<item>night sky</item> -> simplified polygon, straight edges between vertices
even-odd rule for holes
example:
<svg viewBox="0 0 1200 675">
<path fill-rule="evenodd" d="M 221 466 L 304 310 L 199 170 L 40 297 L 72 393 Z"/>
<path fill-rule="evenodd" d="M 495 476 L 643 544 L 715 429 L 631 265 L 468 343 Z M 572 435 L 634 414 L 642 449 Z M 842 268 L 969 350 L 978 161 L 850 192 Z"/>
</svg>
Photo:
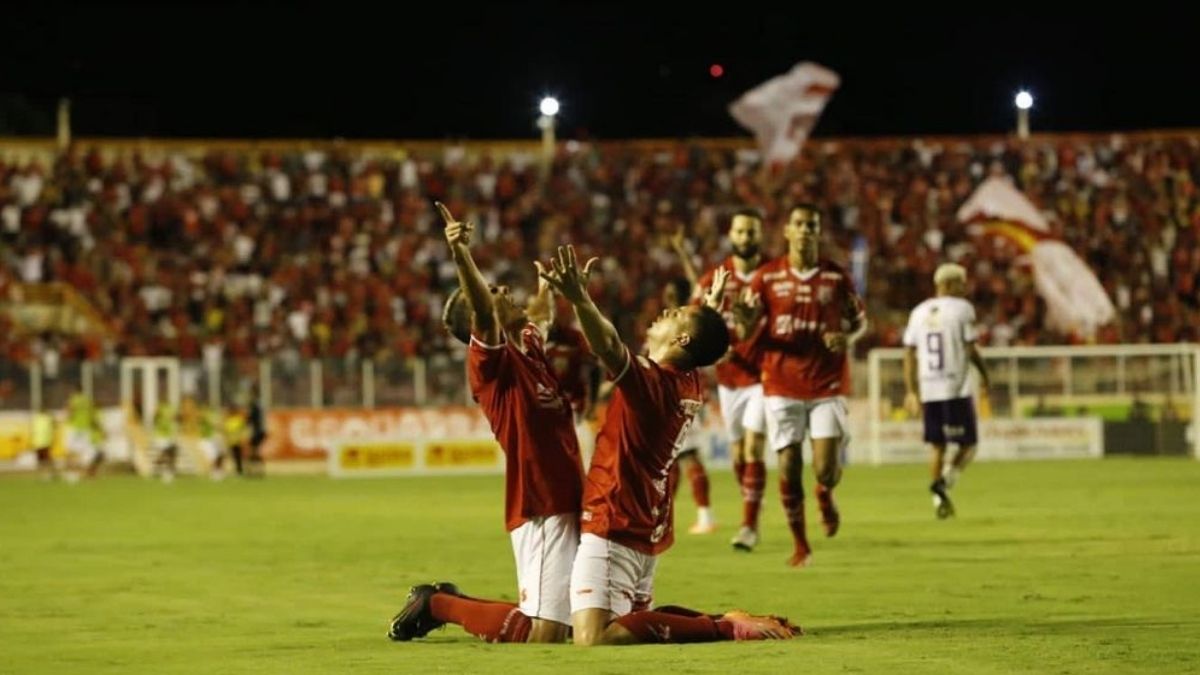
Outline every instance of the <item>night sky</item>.
<svg viewBox="0 0 1200 675">
<path fill-rule="evenodd" d="M 480 9 L 465 3 L 406 3 L 385 10 L 345 2 L 293 7 L 172 6 L 53 6 L 4 10 L 0 53 L 0 135 L 52 134 L 56 98 L 71 97 L 75 134 L 122 136 L 421 138 L 534 138 L 537 100 L 546 92 L 562 99 L 560 136 L 603 138 L 745 135 L 727 113 L 727 105 L 745 90 L 805 59 L 819 62 L 842 74 L 843 84 L 819 123 L 816 136 L 1005 132 L 1013 126 L 1012 96 L 1024 86 L 1036 97 L 1033 130 L 1089 130 L 1200 127 L 1200 51 L 1193 34 L 1197 22 L 1182 9 L 1160 9 L 1140 15 L 1099 18 L 1096 4 L 1084 16 L 1019 2 L 1023 15 L 957 16 L 960 10 L 920 13 L 889 10 L 831 14 L 787 6 L 738 14 L 753 3 L 711 3 L 713 9 L 649 7 L 654 3 L 577 3 L 564 10 L 549 3 L 496 3 Z M 708 74 L 714 62 L 726 71 L 719 79 Z"/>
</svg>

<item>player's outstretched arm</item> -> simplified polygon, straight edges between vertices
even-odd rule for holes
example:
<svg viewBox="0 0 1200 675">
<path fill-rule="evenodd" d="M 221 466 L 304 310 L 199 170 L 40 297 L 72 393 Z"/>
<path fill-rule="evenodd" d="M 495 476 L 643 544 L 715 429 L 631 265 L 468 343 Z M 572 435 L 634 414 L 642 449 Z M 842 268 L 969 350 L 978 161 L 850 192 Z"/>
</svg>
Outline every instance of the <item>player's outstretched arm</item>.
<svg viewBox="0 0 1200 675">
<path fill-rule="evenodd" d="M 684 274 L 695 294 L 701 293 L 698 284 L 699 276 L 697 270 L 694 265 L 692 258 L 685 245 L 686 231 L 682 225 L 675 233 L 671 234 L 669 239 L 671 247 L 678 257 L 679 257 Z"/>
<path fill-rule="evenodd" d="M 590 297 L 586 288 L 586 280 L 598 258 L 591 258 L 583 268 L 579 268 L 573 246 L 558 248 L 558 256 L 551 261 L 552 270 L 542 273 L 541 277 L 574 306 L 582 330 L 592 351 L 611 373 L 619 373 L 626 367 L 627 351 L 614 326 L 603 316 Z"/>
<path fill-rule="evenodd" d="M 445 223 L 445 235 L 466 300 L 471 309 L 474 330 L 482 334 L 488 344 L 498 344 L 500 337 L 500 327 L 496 320 L 491 291 L 475 263 L 470 252 L 470 238 L 475 226 L 469 222 L 460 222 L 455 219 L 444 204 L 435 201 L 435 207 Z"/>
</svg>

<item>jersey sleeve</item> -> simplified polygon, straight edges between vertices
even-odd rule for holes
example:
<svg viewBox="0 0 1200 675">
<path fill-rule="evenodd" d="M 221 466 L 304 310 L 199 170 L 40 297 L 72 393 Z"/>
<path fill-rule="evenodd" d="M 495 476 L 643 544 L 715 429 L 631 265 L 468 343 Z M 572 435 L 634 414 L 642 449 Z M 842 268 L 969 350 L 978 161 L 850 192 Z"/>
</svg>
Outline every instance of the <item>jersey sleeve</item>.
<svg viewBox="0 0 1200 675">
<path fill-rule="evenodd" d="M 472 393 L 477 394 L 482 388 L 502 381 L 510 369 L 506 367 L 510 354 L 502 334 L 499 344 L 489 345 L 477 335 L 472 334 L 468 349 L 467 367 L 468 373 L 468 380 Z"/>
</svg>

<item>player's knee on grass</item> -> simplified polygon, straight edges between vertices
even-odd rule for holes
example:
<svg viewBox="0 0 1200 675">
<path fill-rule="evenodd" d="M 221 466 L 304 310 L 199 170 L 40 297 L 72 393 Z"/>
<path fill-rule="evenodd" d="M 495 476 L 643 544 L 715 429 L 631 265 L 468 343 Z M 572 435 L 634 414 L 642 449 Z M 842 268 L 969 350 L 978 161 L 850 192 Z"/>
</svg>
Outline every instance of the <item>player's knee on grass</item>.
<svg viewBox="0 0 1200 675">
<path fill-rule="evenodd" d="M 615 617 L 609 609 L 591 608 L 576 611 L 572 614 L 573 634 L 573 643 L 578 646 L 593 646 L 633 644 L 637 643 L 636 637 L 627 629 L 615 622 Z"/>
<path fill-rule="evenodd" d="M 542 619 L 533 619 L 531 629 L 528 637 L 526 643 L 561 643 L 566 641 L 568 637 L 570 628 L 564 624 L 553 621 Z"/>
<path fill-rule="evenodd" d="M 612 612 L 606 609 L 594 608 L 576 610 L 572 614 L 573 644 L 581 646 L 590 646 L 602 644 L 603 634 L 613 618 Z"/>
</svg>

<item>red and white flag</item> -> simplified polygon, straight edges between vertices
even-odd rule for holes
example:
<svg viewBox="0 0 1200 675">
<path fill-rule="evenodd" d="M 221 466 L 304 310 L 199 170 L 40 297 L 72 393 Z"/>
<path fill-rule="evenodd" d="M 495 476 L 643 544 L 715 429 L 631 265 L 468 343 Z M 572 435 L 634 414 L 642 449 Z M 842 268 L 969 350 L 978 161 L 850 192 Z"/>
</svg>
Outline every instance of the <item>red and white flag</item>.
<svg viewBox="0 0 1200 675">
<path fill-rule="evenodd" d="M 1012 242 L 1026 254 L 1034 272 L 1035 286 L 1047 305 L 1046 323 L 1051 329 L 1066 333 L 1076 333 L 1085 337 L 1093 337 L 1097 328 L 1115 320 L 1116 311 L 1102 284 L 1092 269 L 1068 244 L 1052 235 L 1047 221 L 1034 205 L 1007 178 L 992 177 L 984 181 L 956 213 L 960 222 L 981 225 L 979 229 L 983 234 L 1002 237 Z"/>
<path fill-rule="evenodd" d="M 827 103 L 840 84 L 840 78 L 834 71 L 812 62 L 801 62 L 785 74 L 773 78 L 747 92 L 730 106 L 730 113 L 739 123 L 755 135 L 768 163 L 788 162 L 797 155 L 817 122 Z"/>
</svg>

